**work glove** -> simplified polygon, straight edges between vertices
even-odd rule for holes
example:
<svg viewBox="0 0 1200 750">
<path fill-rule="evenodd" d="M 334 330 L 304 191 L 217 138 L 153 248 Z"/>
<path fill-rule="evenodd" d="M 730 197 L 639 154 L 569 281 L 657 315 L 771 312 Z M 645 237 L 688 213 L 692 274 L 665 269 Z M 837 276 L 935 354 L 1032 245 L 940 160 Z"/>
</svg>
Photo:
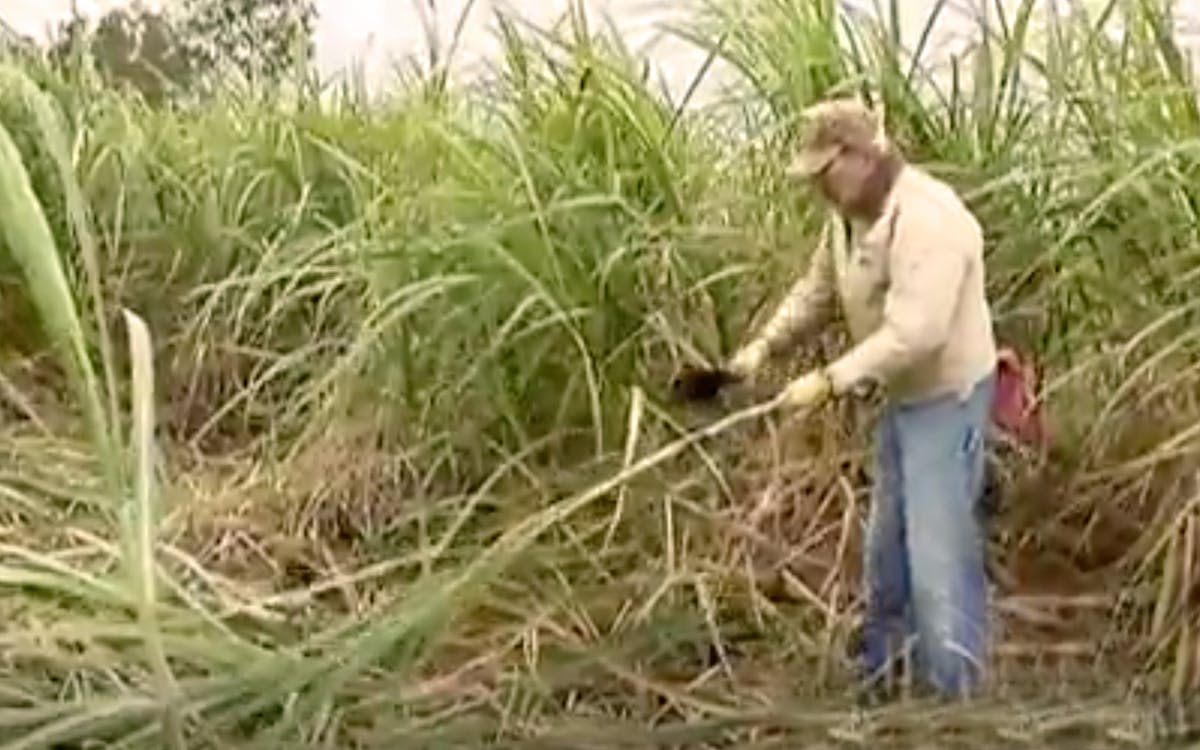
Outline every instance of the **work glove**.
<svg viewBox="0 0 1200 750">
<path fill-rule="evenodd" d="M 820 406 L 831 397 L 833 391 L 832 382 L 827 374 L 822 370 L 817 369 L 812 371 L 790 381 L 780 394 L 781 406 L 788 408 L 807 410 L 816 408 Z"/>
</svg>

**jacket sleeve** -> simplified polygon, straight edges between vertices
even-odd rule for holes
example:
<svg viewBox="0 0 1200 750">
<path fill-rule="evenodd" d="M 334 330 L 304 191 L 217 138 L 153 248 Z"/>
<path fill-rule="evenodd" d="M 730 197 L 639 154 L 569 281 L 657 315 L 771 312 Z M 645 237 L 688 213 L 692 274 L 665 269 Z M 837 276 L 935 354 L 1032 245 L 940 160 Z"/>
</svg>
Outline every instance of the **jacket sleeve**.
<svg viewBox="0 0 1200 750">
<path fill-rule="evenodd" d="M 974 228 L 963 225 L 946 227 L 938 215 L 930 215 L 933 207 L 909 205 L 900 216 L 895 237 L 888 254 L 889 289 L 885 300 L 882 323 L 879 328 L 831 365 L 827 370 L 836 392 L 845 392 L 869 381 L 882 382 L 937 352 L 946 344 L 968 263 L 968 235 Z"/>
<path fill-rule="evenodd" d="M 755 340 L 765 343 L 772 354 L 779 354 L 794 344 L 802 336 L 827 323 L 832 317 L 835 300 L 835 283 L 830 232 L 835 230 L 836 222 L 828 222 L 823 230 L 820 241 L 812 255 L 808 271 L 791 288 L 757 336 Z"/>
</svg>

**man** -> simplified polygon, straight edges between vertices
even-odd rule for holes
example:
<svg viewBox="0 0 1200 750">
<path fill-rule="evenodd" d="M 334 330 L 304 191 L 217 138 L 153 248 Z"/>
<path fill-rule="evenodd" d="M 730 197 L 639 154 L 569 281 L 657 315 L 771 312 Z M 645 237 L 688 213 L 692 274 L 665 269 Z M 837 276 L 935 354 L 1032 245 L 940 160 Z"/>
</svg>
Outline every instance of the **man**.
<svg viewBox="0 0 1200 750">
<path fill-rule="evenodd" d="M 855 100 L 835 98 L 806 111 L 806 131 L 790 173 L 815 185 L 834 210 L 806 275 L 795 286 L 762 331 L 733 357 L 727 370 L 749 379 L 765 360 L 829 321 L 838 301 L 855 344 L 841 359 L 788 383 L 784 403 L 809 409 L 830 397 L 856 393 L 876 383 L 889 400 L 875 436 L 875 485 L 864 545 L 866 609 L 860 658 L 865 678 L 875 681 L 915 636 L 913 664 L 925 681 L 945 696 L 958 696 L 974 691 L 982 676 L 986 642 L 985 538 L 977 514 L 997 359 L 990 309 L 986 297 L 981 226 L 949 186 L 904 161 L 887 140 L 873 114 Z"/>
</svg>

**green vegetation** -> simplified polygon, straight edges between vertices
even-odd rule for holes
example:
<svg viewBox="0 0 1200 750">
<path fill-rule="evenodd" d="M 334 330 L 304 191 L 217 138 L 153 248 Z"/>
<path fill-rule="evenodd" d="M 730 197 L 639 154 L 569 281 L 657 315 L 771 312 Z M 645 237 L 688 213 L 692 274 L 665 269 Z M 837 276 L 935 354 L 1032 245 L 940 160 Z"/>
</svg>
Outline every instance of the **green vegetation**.
<svg viewBox="0 0 1200 750">
<path fill-rule="evenodd" d="M 830 1 L 713 0 L 686 32 L 743 72 L 751 95 L 692 109 L 649 86 L 639 61 L 576 15 L 549 36 L 504 21 L 501 74 L 487 87 L 459 89 L 435 66 L 386 104 L 369 106 L 354 97 L 227 92 L 194 104 L 137 98 L 23 55 L 1 71 L 0 130 L 1 581 L 5 583 L 0 748 L 85 747 L 86 738 L 128 748 L 804 747 L 847 719 L 844 651 L 853 627 L 868 407 L 849 405 L 807 421 L 740 413 L 703 441 L 683 441 L 686 430 L 716 419 L 667 404 L 664 385 L 680 363 L 724 355 L 803 266 L 817 218 L 811 200 L 782 180 L 789 127 L 799 106 L 843 88 L 882 97 L 889 123 L 909 155 L 961 187 L 989 232 L 992 291 L 1003 334 L 1040 357 L 1058 446 L 1045 461 L 1007 457 L 1006 510 L 993 533 L 999 587 L 995 694 L 970 711 L 910 705 L 880 719 L 897 732 L 974 731 L 991 748 L 1010 730 L 1037 742 L 1107 732 L 1135 712 L 1119 687 L 1130 679 L 1177 698 L 1197 689 L 1200 408 L 1199 224 L 1200 128 L 1193 82 L 1152 3 L 1118 3 L 1035 30 L 1030 1 L 936 80 L 900 51 L 894 28 L 839 16 Z M 1070 699 L 1071 708 L 1025 720 L 1023 711 Z"/>
</svg>

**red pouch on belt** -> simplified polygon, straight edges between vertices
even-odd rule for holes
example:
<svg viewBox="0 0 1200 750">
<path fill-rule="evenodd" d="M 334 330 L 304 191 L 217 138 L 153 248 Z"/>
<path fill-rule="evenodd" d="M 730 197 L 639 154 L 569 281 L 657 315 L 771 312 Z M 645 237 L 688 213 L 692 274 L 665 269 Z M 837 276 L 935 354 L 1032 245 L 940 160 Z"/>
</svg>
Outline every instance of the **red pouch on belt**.
<svg viewBox="0 0 1200 750">
<path fill-rule="evenodd" d="M 1034 367 L 1012 348 L 1006 346 L 999 349 L 995 393 L 992 406 L 992 421 L 1005 434 L 1028 446 L 1042 448 L 1047 444 L 1048 436 L 1041 406 L 1037 398 L 1037 373 Z"/>
</svg>

